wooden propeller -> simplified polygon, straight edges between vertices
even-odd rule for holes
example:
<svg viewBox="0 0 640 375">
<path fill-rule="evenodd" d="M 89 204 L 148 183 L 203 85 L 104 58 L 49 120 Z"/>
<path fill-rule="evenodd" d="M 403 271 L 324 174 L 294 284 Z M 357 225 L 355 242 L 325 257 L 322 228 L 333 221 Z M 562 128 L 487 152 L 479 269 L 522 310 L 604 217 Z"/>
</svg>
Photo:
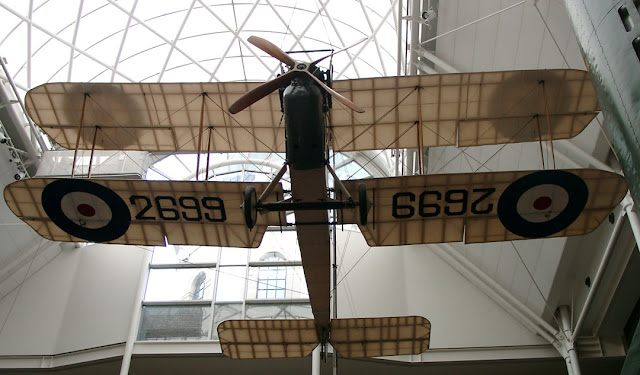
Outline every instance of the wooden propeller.
<svg viewBox="0 0 640 375">
<path fill-rule="evenodd" d="M 294 78 L 305 77 L 310 77 L 328 93 L 345 106 L 359 113 L 363 113 L 364 110 L 351 101 L 328 86 L 313 74 L 316 68 L 316 64 L 328 57 L 352 47 L 364 41 L 364 39 L 360 41 L 315 61 L 311 63 L 298 63 L 285 52 L 274 44 L 262 38 L 255 36 L 251 36 L 248 41 L 271 56 L 277 59 L 290 68 L 288 72 L 270 81 L 263 84 L 248 92 L 240 98 L 229 107 L 229 112 L 234 114 L 239 112 L 281 87 L 288 85 Z"/>
<path fill-rule="evenodd" d="M 265 39 L 255 36 L 251 36 L 246 40 L 271 56 L 277 59 L 286 65 L 290 68 L 294 68 L 296 64 L 296 61 L 290 57 L 287 53 L 272 43 Z"/>
</svg>

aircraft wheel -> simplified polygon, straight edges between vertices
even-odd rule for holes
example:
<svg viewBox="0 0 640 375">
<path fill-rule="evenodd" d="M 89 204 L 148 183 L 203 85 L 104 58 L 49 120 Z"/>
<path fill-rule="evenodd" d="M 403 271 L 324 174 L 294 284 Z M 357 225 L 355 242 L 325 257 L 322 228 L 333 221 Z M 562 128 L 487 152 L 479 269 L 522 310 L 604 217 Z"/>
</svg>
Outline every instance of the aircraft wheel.
<svg viewBox="0 0 640 375">
<path fill-rule="evenodd" d="M 255 188 L 252 186 L 248 186 L 244 193 L 244 201 L 242 206 L 247 227 L 251 230 L 255 226 L 257 219 L 257 196 Z"/>
<path fill-rule="evenodd" d="M 368 204 L 366 186 L 363 182 L 358 185 L 358 197 L 359 217 L 360 225 L 364 226 L 367 224 L 368 210 Z"/>
</svg>

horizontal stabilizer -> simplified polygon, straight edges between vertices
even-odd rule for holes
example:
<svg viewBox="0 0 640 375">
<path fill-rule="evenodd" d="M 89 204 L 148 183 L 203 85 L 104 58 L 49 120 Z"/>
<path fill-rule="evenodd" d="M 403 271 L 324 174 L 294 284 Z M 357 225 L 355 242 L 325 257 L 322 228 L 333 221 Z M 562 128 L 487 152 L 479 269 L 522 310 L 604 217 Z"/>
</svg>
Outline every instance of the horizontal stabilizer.
<svg viewBox="0 0 640 375">
<path fill-rule="evenodd" d="M 556 237 L 583 235 L 595 230 L 623 198 L 628 188 L 624 177 L 614 173 L 591 169 L 576 169 L 572 170 L 553 170 L 424 175 L 343 181 L 344 185 L 353 197 L 358 197 L 358 185 L 365 184 L 367 199 L 373 203 L 365 225 L 358 225 L 370 246 L 386 246 L 454 242 L 476 243 L 515 240 L 531 238 Z M 340 220 L 344 223 L 360 223 L 357 210 L 342 210 Z"/>
<path fill-rule="evenodd" d="M 426 318 L 418 316 L 407 316 L 405 317 L 357 318 L 347 319 L 334 319 L 331 323 L 331 329 L 330 342 L 333 347 L 343 358 L 355 358 L 420 354 L 429 348 L 431 327 L 430 323 Z"/>
<path fill-rule="evenodd" d="M 417 316 L 405 317 L 332 319 L 329 342 L 340 355 L 347 358 L 420 354 L 429 348 L 431 326 L 427 319 Z M 314 320 L 227 320 L 218 325 L 218 333 L 223 353 L 233 359 L 306 357 L 319 344 Z"/>
<path fill-rule="evenodd" d="M 267 183 L 168 181 L 106 180 L 32 178 L 14 182 L 4 189 L 5 201 L 14 214 L 31 226 L 42 237 L 55 241 L 80 242 L 96 242 L 139 245 L 165 245 L 165 238 L 169 244 L 240 247 L 258 247 L 268 225 L 281 225 L 286 222 L 283 213 L 273 212 L 258 215 L 256 226 L 251 231 L 247 228 L 242 208 L 244 190 L 251 184 L 259 192 L 266 190 Z M 280 194 L 271 194 L 271 199 L 282 195 L 282 188 L 279 183 L 275 190 Z"/>
<path fill-rule="evenodd" d="M 218 327 L 218 333 L 223 353 L 233 359 L 285 358 L 298 358 L 308 356 L 318 344 L 318 340 L 313 320 L 228 320 L 221 323 Z"/>
</svg>

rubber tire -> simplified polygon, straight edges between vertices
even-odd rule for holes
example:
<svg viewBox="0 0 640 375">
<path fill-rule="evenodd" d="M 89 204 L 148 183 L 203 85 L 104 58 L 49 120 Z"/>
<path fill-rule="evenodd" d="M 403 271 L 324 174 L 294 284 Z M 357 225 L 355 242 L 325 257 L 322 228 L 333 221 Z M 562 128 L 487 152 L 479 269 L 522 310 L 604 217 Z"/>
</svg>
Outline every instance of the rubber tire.
<svg viewBox="0 0 640 375">
<path fill-rule="evenodd" d="M 256 207 L 257 203 L 257 196 L 255 188 L 253 186 L 249 186 L 245 189 L 244 196 L 244 201 L 242 206 L 246 224 L 249 230 L 253 229 L 257 221 L 257 211 Z"/>
<path fill-rule="evenodd" d="M 359 221 L 361 226 L 365 226 L 367 224 L 368 210 L 368 204 L 366 186 L 363 182 L 358 185 L 358 197 L 359 217 Z"/>
</svg>

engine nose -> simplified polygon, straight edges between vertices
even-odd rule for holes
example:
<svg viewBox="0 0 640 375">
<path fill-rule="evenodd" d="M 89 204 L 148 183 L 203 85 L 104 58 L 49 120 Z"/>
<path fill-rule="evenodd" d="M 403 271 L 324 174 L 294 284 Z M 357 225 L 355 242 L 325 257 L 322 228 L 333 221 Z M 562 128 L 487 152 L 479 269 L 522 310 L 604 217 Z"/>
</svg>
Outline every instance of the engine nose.
<svg viewBox="0 0 640 375">
<path fill-rule="evenodd" d="M 299 80 L 295 79 L 283 92 L 283 100 L 285 111 L 286 143 L 286 149 L 287 161 L 292 168 L 299 169 L 311 169 L 321 167 L 325 160 L 324 148 L 325 142 L 325 131 L 323 109 L 323 95 L 320 89 L 309 80 Z"/>
</svg>

